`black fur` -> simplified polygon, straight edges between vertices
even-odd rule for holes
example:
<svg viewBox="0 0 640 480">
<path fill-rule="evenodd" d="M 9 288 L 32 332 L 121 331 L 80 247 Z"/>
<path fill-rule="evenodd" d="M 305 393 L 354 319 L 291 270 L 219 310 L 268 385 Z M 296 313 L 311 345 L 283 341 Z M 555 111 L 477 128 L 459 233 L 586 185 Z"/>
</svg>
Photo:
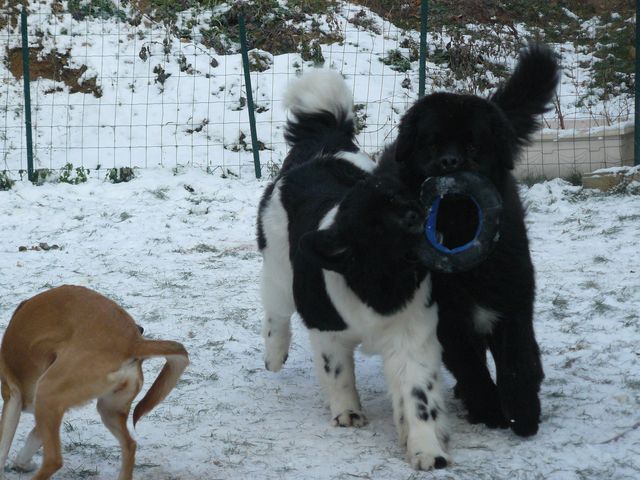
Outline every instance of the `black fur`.
<svg viewBox="0 0 640 480">
<path fill-rule="evenodd" d="M 418 101 L 409 109 L 400 122 L 398 139 L 383 153 L 380 169 L 397 174 L 417 195 L 425 178 L 462 170 L 477 171 L 489 178 L 501 194 L 504 206 L 499 240 L 490 258 L 471 271 L 453 274 L 433 273 L 433 296 L 439 307 L 438 335 L 444 349 L 442 358 L 457 380 L 456 393 L 467 406 L 471 422 L 483 422 L 491 427 L 510 426 L 518 435 L 527 436 L 537 433 L 540 416 L 539 387 L 544 375 L 532 322 L 535 286 L 523 211 L 512 169 L 522 146 L 528 143 L 539 126 L 538 115 L 548 110 L 559 79 L 559 67 L 554 53 L 543 45 L 530 45 L 520 56 L 518 64 L 510 78 L 488 99 L 467 95 L 435 93 Z M 443 235 L 445 244 L 458 245 L 472 238 L 475 227 L 472 203 L 462 197 L 443 200 L 437 227 Z M 499 320 L 489 335 L 477 332 L 473 323 L 473 311 L 478 306 L 497 312 Z M 492 352 L 497 368 L 497 386 L 492 380 L 486 365 L 486 348 Z"/>
<path fill-rule="evenodd" d="M 321 269 L 333 270 L 343 275 L 347 283 L 360 299 L 381 314 L 390 314 L 402 308 L 427 274 L 427 269 L 417 262 L 417 251 L 427 245 L 422 230 L 424 208 L 395 176 L 378 171 L 368 172 L 334 155 L 339 152 L 357 152 L 352 121 L 345 112 L 336 116 L 325 111 L 302 115 L 298 114 L 287 122 L 285 137 L 291 144 L 291 149 L 275 182 L 280 184 L 281 200 L 287 213 L 290 254 L 293 270 L 293 290 L 296 307 L 307 327 L 327 331 L 346 330 L 346 325 L 334 307 L 327 294 Z M 258 220 L 258 244 L 261 249 L 266 245 L 262 224 L 263 211 L 273 192 L 272 186 L 265 191 L 260 205 Z M 340 204 L 334 224 L 326 230 L 318 230 L 319 223 L 332 208 Z"/>
<path fill-rule="evenodd" d="M 259 250 L 263 250 L 267 245 L 266 239 L 262 223 L 261 216 L 259 216 L 257 223 L 257 241 Z M 259 204 L 259 212 L 263 211 L 266 205 L 266 203 L 271 196 L 274 188 L 274 183 L 270 183 L 265 189 L 263 195 Z"/>
<path fill-rule="evenodd" d="M 298 113 L 292 118 L 288 119 L 284 136 L 291 148 L 282 166 L 282 172 L 287 171 L 291 166 L 299 165 L 315 158 L 319 155 L 331 155 L 341 151 L 357 152 L 359 150 L 355 142 L 355 128 L 353 120 L 346 112 L 340 112 L 339 116 L 326 111 L 321 111 L 310 113 Z"/>
<path fill-rule="evenodd" d="M 322 269 L 333 270 L 343 275 L 351 289 L 367 304 L 381 314 L 391 314 L 404 306 L 426 275 L 426 269 L 416 262 L 415 249 L 422 247 L 421 216 L 423 209 L 415 202 L 408 202 L 402 199 L 402 189 L 393 178 L 366 174 L 347 162 L 333 158 L 323 158 L 288 171 L 282 190 L 282 199 L 290 221 L 289 225 L 290 255 L 294 274 L 293 287 L 294 297 L 298 311 L 308 327 L 323 330 L 344 330 L 346 326 L 328 298 L 322 276 Z M 333 227 L 325 230 L 317 230 L 320 221 L 332 207 L 340 202 L 340 208 Z"/>
</svg>

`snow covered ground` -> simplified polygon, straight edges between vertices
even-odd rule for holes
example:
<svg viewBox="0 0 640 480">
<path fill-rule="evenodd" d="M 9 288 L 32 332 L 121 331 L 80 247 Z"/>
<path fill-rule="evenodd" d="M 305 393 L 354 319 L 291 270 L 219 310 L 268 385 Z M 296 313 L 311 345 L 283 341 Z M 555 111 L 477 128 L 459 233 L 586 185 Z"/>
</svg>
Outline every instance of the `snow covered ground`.
<svg viewBox="0 0 640 480">
<path fill-rule="evenodd" d="M 258 198 L 267 182 L 247 179 L 222 179 L 197 169 L 159 170 L 140 170 L 133 182 L 114 185 L 94 177 L 82 185 L 17 183 L 11 191 L 0 191 L 0 327 L 4 328 L 18 302 L 49 287 L 66 283 L 89 286 L 121 302 L 151 337 L 181 340 L 190 352 L 192 364 L 168 399 L 138 424 L 136 435 L 139 442 L 135 478 L 143 480 L 284 479 L 498 479 L 607 480 L 640 479 L 640 187 L 606 195 L 581 190 L 559 180 L 538 184 L 522 192 L 529 211 L 528 221 L 538 284 L 535 323 L 547 377 L 542 386 L 543 422 L 538 436 L 524 440 L 506 431 L 468 425 L 459 401 L 448 395 L 452 424 L 452 453 L 455 464 L 445 470 L 421 474 L 410 469 L 397 442 L 379 358 L 357 356 L 357 376 L 363 404 L 371 423 L 363 429 L 334 429 L 314 374 L 305 332 L 297 322 L 290 357 L 283 370 L 275 375 L 263 369 L 258 280 L 261 260 L 254 243 L 254 224 Z M 85 406 L 66 415 L 62 430 L 65 464 L 57 479 L 113 479 L 119 467 L 117 442 L 102 425 L 93 406 Z M 33 424 L 31 415 L 23 415 L 12 454 Z M 157 373 L 161 361 L 147 362 L 145 391 Z M 43 241 L 60 249 L 40 250 L 30 249 Z M 26 479 L 31 476 L 7 471 L 9 480 Z"/>
</svg>

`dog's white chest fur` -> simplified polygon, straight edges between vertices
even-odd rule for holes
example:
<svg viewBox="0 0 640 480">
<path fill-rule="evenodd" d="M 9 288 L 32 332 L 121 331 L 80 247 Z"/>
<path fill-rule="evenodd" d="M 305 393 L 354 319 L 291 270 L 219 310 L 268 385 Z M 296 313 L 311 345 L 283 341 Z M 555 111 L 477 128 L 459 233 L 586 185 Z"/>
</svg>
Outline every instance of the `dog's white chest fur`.
<svg viewBox="0 0 640 480">
<path fill-rule="evenodd" d="M 416 290 L 412 298 L 398 311 L 390 315 L 382 315 L 361 300 L 348 285 L 344 277 L 338 273 L 331 271 L 323 270 L 323 277 L 328 296 L 348 328 L 344 334 L 361 343 L 363 351 L 373 354 L 380 353 L 386 349 L 389 339 L 405 338 L 408 340 L 413 336 L 418 343 L 424 341 L 426 336 L 434 335 L 437 325 L 437 308 L 435 304 L 428 307 L 427 303 L 431 295 L 431 278 L 428 274 Z M 320 223 L 319 229 L 327 229 L 334 221 L 338 210 L 337 205 L 327 213 Z"/>
<path fill-rule="evenodd" d="M 412 338 L 419 342 L 424 341 L 424 336 L 431 336 L 437 326 L 437 306 L 427 306 L 427 301 L 430 295 L 431 287 L 430 276 L 426 276 L 406 305 L 395 313 L 388 315 L 382 315 L 366 304 L 349 288 L 343 276 L 337 273 L 323 270 L 326 289 L 330 299 L 348 328 L 345 334 L 351 336 L 356 340 L 361 342 L 363 351 L 372 354 L 378 354 L 385 350 L 390 339 L 404 338 L 408 340 Z"/>
</svg>

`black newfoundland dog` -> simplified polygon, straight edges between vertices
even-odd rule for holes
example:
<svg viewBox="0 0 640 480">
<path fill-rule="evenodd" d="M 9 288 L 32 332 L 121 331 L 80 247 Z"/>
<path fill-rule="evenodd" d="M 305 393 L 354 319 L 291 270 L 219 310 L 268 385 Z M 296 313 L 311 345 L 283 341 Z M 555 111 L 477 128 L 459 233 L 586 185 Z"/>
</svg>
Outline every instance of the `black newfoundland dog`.
<svg viewBox="0 0 640 480">
<path fill-rule="evenodd" d="M 497 244 L 488 258 L 479 266 L 469 271 L 451 274 L 433 273 L 433 295 L 439 306 L 438 336 L 444 349 L 443 360 L 456 379 L 455 395 L 463 400 L 472 423 L 482 422 L 491 427 L 510 427 L 517 435 L 528 436 L 537 433 L 540 417 L 539 387 L 544 376 L 532 322 L 535 287 L 523 209 L 512 170 L 522 149 L 540 126 L 540 114 L 549 110 L 559 80 L 560 72 L 556 56 L 547 46 L 532 43 L 522 51 L 514 73 L 487 99 L 475 96 L 446 93 L 434 93 L 416 102 L 400 120 L 398 139 L 384 151 L 379 166 L 391 170 L 418 194 L 425 178 L 465 170 L 475 171 L 489 178 L 503 198 L 503 214 Z M 451 248 L 465 243 L 472 237 L 477 225 L 476 210 L 468 199 L 444 197 L 441 204 L 437 227 L 445 245 Z M 496 366 L 496 384 L 492 379 L 486 363 L 486 349 L 491 350 Z"/>
</svg>

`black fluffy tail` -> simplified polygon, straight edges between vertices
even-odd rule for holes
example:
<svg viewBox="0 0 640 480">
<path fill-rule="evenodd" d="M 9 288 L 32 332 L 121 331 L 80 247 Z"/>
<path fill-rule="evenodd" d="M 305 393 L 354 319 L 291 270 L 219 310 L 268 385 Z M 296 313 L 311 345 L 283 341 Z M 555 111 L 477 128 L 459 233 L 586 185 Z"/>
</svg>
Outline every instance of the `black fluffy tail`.
<svg viewBox="0 0 640 480">
<path fill-rule="evenodd" d="M 285 106 L 291 112 L 287 122 L 284 136 L 291 149 L 283 166 L 283 170 L 310 160 L 322 154 L 333 154 L 339 151 L 358 151 L 355 141 L 355 132 L 352 93 L 339 73 L 328 69 L 319 69 L 303 75 L 288 87 L 284 100 Z"/>
<path fill-rule="evenodd" d="M 539 115 L 550 110 L 553 99 L 560 77 L 560 69 L 556 56 L 550 48 L 544 45 L 534 43 L 521 51 L 518 63 L 512 75 L 492 96 L 490 100 L 499 106 L 505 113 L 515 129 L 520 145 L 529 143 L 532 134 L 540 128 L 540 120 Z"/>
</svg>

